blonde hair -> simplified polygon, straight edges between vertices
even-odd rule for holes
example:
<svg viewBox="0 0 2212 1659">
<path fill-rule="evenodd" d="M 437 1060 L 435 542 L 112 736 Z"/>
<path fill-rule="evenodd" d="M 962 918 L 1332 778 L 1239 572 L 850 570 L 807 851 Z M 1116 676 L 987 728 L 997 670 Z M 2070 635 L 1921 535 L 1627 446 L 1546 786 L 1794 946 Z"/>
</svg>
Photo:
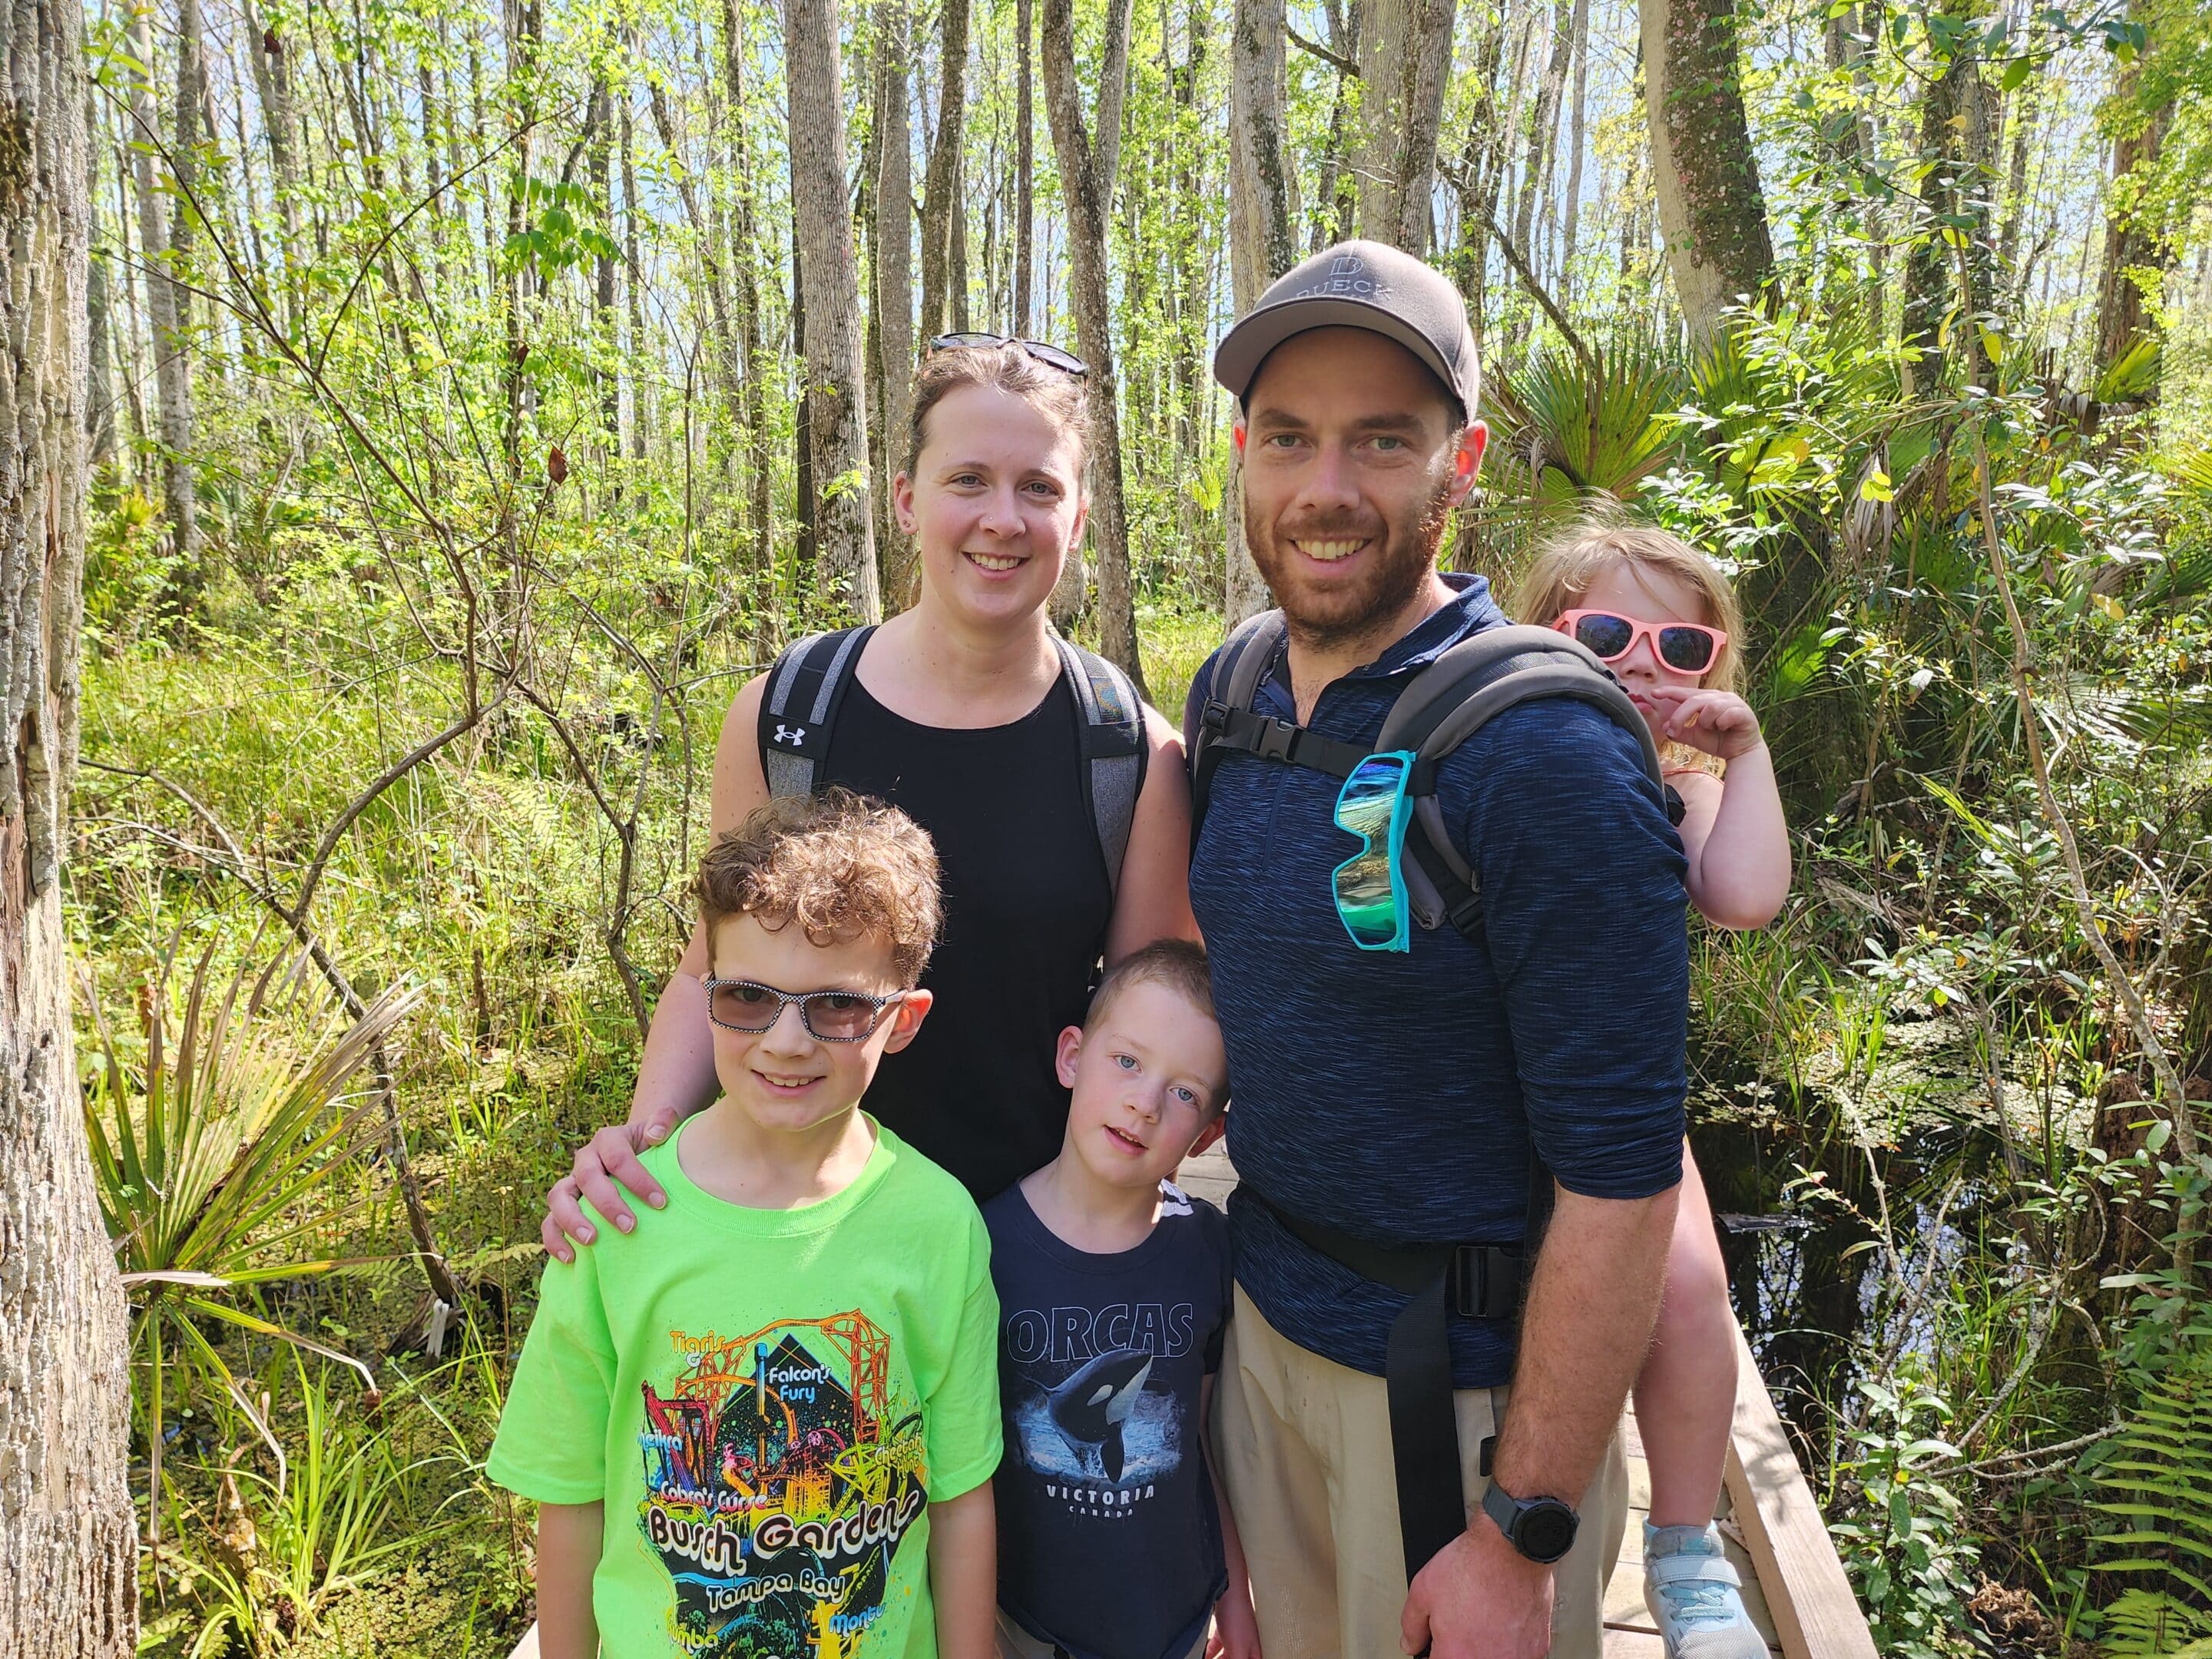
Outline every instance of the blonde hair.
<svg viewBox="0 0 2212 1659">
<path fill-rule="evenodd" d="M 879 801 L 834 787 L 816 797 L 775 797 L 755 810 L 738 828 L 720 836 L 704 858 L 692 887 L 709 935 L 720 922 L 737 915 L 750 915 L 773 932 L 795 922 L 817 947 L 865 937 L 882 943 L 902 986 L 915 986 L 940 933 L 941 915 L 938 859 L 930 836 L 906 814 Z"/>
<path fill-rule="evenodd" d="M 1546 541 L 1519 584 L 1513 609 L 1518 621 L 1548 627 L 1566 611 L 1577 608 L 1593 584 L 1608 570 L 1625 565 L 1633 573 L 1649 570 L 1673 578 L 1698 593 L 1705 613 L 1702 621 L 1727 635 L 1716 660 L 1700 678 L 1699 685 L 1741 693 L 1742 613 L 1731 586 L 1718 568 L 1705 555 L 1674 535 L 1654 526 L 1587 519 Z"/>
</svg>

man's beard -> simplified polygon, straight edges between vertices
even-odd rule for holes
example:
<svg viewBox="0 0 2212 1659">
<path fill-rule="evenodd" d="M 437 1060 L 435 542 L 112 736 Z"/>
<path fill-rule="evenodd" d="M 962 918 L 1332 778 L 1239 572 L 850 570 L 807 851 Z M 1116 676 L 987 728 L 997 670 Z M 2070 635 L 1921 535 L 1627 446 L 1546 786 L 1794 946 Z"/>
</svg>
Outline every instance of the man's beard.
<svg viewBox="0 0 2212 1659">
<path fill-rule="evenodd" d="M 1433 570 L 1449 515 L 1451 480 L 1448 477 L 1437 483 L 1423 511 L 1413 523 L 1386 527 L 1377 553 L 1355 556 L 1369 561 L 1361 579 L 1321 592 L 1303 591 L 1289 574 L 1303 556 L 1286 544 L 1292 539 L 1322 539 L 1360 534 L 1358 528 L 1332 525 L 1324 518 L 1300 525 L 1279 540 L 1273 526 L 1258 521 L 1248 498 L 1243 518 L 1246 544 L 1284 616 L 1290 633 L 1304 646 L 1322 650 L 1364 641 L 1394 623 L 1411 605 Z"/>
</svg>

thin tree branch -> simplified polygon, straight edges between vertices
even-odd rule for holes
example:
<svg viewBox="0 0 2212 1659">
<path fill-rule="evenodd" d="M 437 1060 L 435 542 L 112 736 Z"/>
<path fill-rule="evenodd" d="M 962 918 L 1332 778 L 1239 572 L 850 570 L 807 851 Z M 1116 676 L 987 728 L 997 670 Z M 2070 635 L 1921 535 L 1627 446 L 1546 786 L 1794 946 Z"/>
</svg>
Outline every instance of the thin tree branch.
<svg viewBox="0 0 2212 1659">
<path fill-rule="evenodd" d="M 1360 71 L 1356 63 L 1328 47 L 1308 38 L 1294 27 L 1286 26 L 1285 32 L 1290 41 L 1310 55 L 1334 67 L 1341 75 L 1352 79 L 1361 79 Z"/>
</svg>

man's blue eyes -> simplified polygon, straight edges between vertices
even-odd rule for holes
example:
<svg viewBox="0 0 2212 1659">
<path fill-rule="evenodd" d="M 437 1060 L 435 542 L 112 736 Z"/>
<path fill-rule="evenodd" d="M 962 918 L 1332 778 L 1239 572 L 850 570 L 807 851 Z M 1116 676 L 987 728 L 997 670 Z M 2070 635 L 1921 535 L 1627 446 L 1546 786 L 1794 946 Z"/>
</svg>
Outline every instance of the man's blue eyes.
<svg viewBox="0 0 2212 1659">
<path fill-rule="evenodd" d="M 1380 453 L 1389 454 L 1401 453 L 1409 447 L 1408 441 L 1403 437 L 1389 434 L 1377 434 L 1367 441 Z M 1263 447 L 1287 449 L 1291 447 L 1304 445 L 1307 441 L 1303 434 L 1290 433 L 1271 434 L 1263 440 Z"/>
</svg>

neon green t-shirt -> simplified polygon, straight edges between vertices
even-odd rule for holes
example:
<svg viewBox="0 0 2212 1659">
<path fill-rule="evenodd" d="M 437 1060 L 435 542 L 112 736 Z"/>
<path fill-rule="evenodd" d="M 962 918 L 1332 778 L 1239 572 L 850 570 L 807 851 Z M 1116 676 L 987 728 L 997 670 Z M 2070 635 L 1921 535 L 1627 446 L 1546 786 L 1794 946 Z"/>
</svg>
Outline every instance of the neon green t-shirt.
<svg viewBox="0 0 2212 1659">
<path fill-rule="evenodd" d="M 605 1503 L 605 1544 L 592 1589 L 603 1652 L 613 1659 L 676 1654 L 702 1659 L 933 1659 L 938 1650 L 927 1559 L 928 1504 L 956 1498 L 991 1477 L 1000 1457 L 996 1301 L 988 1270 L 988 1237 L 972 1201 L 954 1179 L 878 1126 L 876 1149 L 853 1184 L 823 1202 L 792 1211 L 751 1210 L 711 1197 L 684 1176 L 677 1154 L 684 1132 L 643 1156 L 670 1200 L 626 1236 L 605 1223 L 574 1266 L 550 1261 L 488 1465 L 492 1480 L 542 1503 Z"/>
</svg>

